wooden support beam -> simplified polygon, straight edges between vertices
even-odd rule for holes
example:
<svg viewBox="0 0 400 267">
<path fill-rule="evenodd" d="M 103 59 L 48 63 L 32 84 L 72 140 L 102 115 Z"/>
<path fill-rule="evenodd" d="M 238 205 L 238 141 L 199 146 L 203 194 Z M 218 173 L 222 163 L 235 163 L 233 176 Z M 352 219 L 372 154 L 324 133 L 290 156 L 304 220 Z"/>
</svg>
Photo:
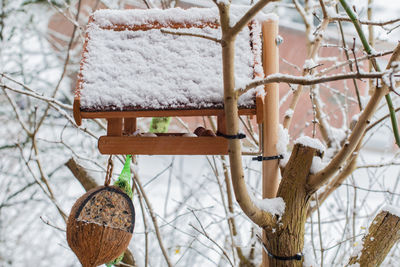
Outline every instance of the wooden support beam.
<svg viewBox="0 0 400 267">
<path fill-rule="evenodd" d="M 125 154 L 146 155 L 223 155 L 228 154 L 228 141 L 222 137 L 188 137 L 176 135 L 167 135 L 161 136 L 162 135 L 156 137 L 134 136 L 101 136 L 98 142 L 98 147 L 101 154 L 120 154 L 127 155 Z"/>
<path fill-rule="evenodd" d="M 124 118 L 124 123 L 123 130 L 124 134 L 129 135 L 133 134 L 136 130 L 137 129 L 136 122 L 137 124 L 137 119 L 135 118 Z"/>
<path fill-rule="evenodd" d="M 265 87 L 266 94 L 264 99 L 263 128 L 263 156 L 273 156 L 277 155 L 276 145 L 278 141 L 279 113 L 279 85 L 276 83 L 266 84 Z M 276 42 L 278 35 L 278 22 L 273 20 L 269 20 L 262 23 L 263 43 L 263 65 L 265 76 L 279 72 L 279 57 L 278 48 Z M 263 175 L 263 198 L 275 198 L 279 184 L 278 177 L 279 171 L 278 160 L 270 160 L 268 161 L 263 161 L 262 171 Z M 268 256 L 263 250 L 263 258 L 262 267 L 269 267 L 269 261 Z M 266 237 L 264 233 L 263 238 L 266 243 Z"/>
<path fill-rule="evenodd" d="M 217 116 L 217 131 L 221 133 L 225 134 L 227 133 L 226 128 L 226 118 L 224 114 L 222 115 Z"/>
<path fill-rule="evenodd" d="M 107 135 L 110 136 L 121 136 L 122 134 L 122 118 L 115 118 L 111 119 L 108 119 L 107 122 Z"/>
<path fill-rule="evenodd" d="M 256 98 L 256 118 L 257 124 L 261 124 L 263 123 L 264 113 L 264 96 L 258 95 Z"/>
<path fill-rule="evenodd" d="M 188 110 L 144 110 L 122 111 L 102 111 L 96 112 L 80 111 L 79 115 L 83 118 L 93 119 L 96 118 L 103 118 L 107 119 L 112 118 L 123 118 L 156 117 L 172 117 L 195 116 L 217 116 L 225 114 L 223 109 L 200 109 L 192 110 L 186 109 Z M 255 107 L 250 109 L 239 109 L 238 112 L 239 115 L 256 115 L 256 111 Z"/>
<path fill-rule="evenodd" d="M 264 122 L 264 128 L 263 135 L 264 139 L 263 150 L 264 156 L 273 156 L 277 155 L 276 145 L 278 141 L 279 113 L 279 87 L 277 83 L 266 84 L 265 89 L 266 93 L 264 101 L 264 114 L 263 118 Z M 263 66 L 265 75 L 270 75 L 279 71 L 279 66 L 278 49 L 276 43 L 276 39 L 278 35 L 278 25 L 276 21 L 265 21 L 262 26 L 263 34 Z M 275 198 L 278 187 L 278 160 L 263 161 L 263 198 Z"/>
</svg>

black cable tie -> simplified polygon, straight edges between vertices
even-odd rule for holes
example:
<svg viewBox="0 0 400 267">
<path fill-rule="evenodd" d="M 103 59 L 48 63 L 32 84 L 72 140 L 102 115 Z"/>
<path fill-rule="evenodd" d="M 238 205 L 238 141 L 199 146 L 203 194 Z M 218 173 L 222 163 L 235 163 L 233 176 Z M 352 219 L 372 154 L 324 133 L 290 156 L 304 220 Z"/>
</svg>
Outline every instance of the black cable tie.
<svg viewBox="0 0 400 267">
<path fill-rule="evenodd" d="M 216 135 L 219 136 L 223 137 L 227 139 L 242 139 L 246 138 L 246 135 L 243 133 L 239 133 L 235 135 L 227 135 L 222 133 L 218 131 L 217 131 Z"/>
<path fill-rule="evenodd" d="M 289 257 L 283 256 L 278 256 L 274 255 L 267 250 L 267 253 L 269 257 L 274 259 L 284 261 L 288 261 L 292 260 L 301 261 L 303 258 L 303 253 L 298 253 L 292 256 L 287 256 Z"/>
<path fill-rule="evenodd" d="M 278 159 L 282 159 L 285 157 L 282 155 L 276 155 L 274 156 L 270 156 L 266 157 L 262 156 L 253 157 L 252 160 L 257 161 L 262 161 L 273 160 Z"/>
<path fill-rule="evenodd" d="M 298 253 L 292 256 L 277 256 L 268 251 L 268 250 L 264 242 L 262 242 L 262 240 L 258 234 L 257 237 L 259 241 L 260 241 L 264 249 L 267 253 L 269 257 L 274 259 L 284 261 L 288 261 L 293 260 L 300 261 L 303 259 L 304 255 L 303 253 Z"/>
</svg>

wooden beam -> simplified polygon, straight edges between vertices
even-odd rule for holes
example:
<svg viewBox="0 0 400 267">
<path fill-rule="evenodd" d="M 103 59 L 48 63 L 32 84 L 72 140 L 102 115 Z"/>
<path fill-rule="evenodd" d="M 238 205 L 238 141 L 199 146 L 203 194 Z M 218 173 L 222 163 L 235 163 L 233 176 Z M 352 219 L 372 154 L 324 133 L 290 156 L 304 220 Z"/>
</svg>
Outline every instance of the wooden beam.
<svg viewBox="0 0 400 267">
<path fill-rule="evenodd" d="M 124 123 L 123 130 L 124 134 L 125 134 L 129 135 L 134 133 L 135 132 L 137 128 L 136 124 L 137 122 L 136 118 L 124 118 Z"/>
<path fill-rule="evenodd" d="M 221 133 L 225 134 L 227 133 L 226 128 L 226 118 L 224 114 L 222 115 L 217 116 L 217 131 Z"/>
<path fill-rule="evenodd" d="M 259 95 L 259 96 L 256 97 L 256 118 L 257 124 L 261 124 L 263 123 L 264 113 L 264 96 Z"/>
<path fill-rule="evenodd" d="M 225 114 L 223 109 L 201 109 L 199 110 L 147 110 L 125 111 L 113 111 L 91 112 L 81 111 L 80 114 L 82 118 L 87 118 L 91 119 L 98 118 L 107 118 L 105 119 L 114 118 L 122 118 L 155 117 L 172 117 L 195 116 L 216 116 Z M 238 114 L 241 115 L 256 115 L 256 109 L 255 108 L 251 109 L 239 109 Z"/>
<path fill-rule="evenodd" d="M 166 136 L 149 137 L 137 136 L 122 136 L 118 137 L 110 136 L 101 136 L 98 142 L 98 147 L 101 154 L 120 154 L 127 155 L 125 154 L 146 155 L 223 155 L 228 153 L 228 141 L 222 137 L 191 137 L 168 135 Z"/>
<path fill-rule="evenodd" d="M 75 121 L 78 126 L 80 126 L 82 122 L 82 118 L 80 108 L 80 100 L 79 98 L 75 98 L 73 104 L 73 116 Z"/>
<path fill-rule="evenodd" d="M 112 119 L 108 119 L 107 122 L 107 135 L 110 136 L 121 136 L 122 134 L 122 118 L 116 118 Z"/>
<path fill-rule="evenodd" d="M 265 87 L 266 94 L 264 100 L 263 133 L 263 156 L 273 156 L 277 155 L 276 145 L 278 141 L 279 109 L 279 85 L 276 83 L 266 84 Z M 265 76 L 279 72 L 279 55 L 276 40 L 278 36 L 278 21 L 270 20 L 264 22 L 262 25 L 263 41 L 263 65 Z M 278 165 L 278 160 L 271 160 L 267 161 L 263 161 L 263 198 L 275 198 L 279 186 L 278 175 L 279 170 Z M 263 250 L 263 258 L 262 267 L 269 267 L 269 261 L 268 256 Z M 264 233 L 264 242 L 266 242 L 266 237 Z"/>
</svg>

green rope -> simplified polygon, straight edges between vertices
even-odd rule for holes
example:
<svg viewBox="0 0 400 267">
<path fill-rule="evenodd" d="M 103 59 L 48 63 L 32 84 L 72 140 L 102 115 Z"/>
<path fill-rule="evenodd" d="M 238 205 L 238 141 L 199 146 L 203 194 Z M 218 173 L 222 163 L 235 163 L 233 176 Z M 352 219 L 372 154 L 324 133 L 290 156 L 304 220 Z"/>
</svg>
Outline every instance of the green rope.
<svg viewBox="0 0 400 267">
<path fill-rule="evenodd" d="M 127 154 L 126 159 L 123 168 L 118 178 L 114 183 L 114 185 L 120 188 L 132 199 L 133 195 L 132 187 L 131 182 L 131 170 L 130 168 L 132 156 Z M 121 255 L 112 261 L 109 262 L 105 264 L 107 267 L 111 267 L 116 265 L 120 263 L 124 257 L 124 253 L 121 254 Z"/>
</svg>

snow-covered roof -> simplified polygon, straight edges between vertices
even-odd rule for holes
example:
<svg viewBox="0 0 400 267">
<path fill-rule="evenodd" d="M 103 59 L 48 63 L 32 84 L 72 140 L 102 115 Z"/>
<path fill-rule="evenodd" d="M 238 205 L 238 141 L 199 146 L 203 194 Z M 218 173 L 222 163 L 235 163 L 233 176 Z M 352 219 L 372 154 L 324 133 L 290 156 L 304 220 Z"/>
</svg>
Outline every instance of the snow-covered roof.
<svg viewBox="0 0 400 267">
<path fill-rule="evenodd" d="M 220 38 L 217 8 L 194 8 L 186 10 L 177 8 L 165 10 L 99 10 L 94 13 L 87 29 L 87 35 L 76 94 L 76 99 L 80 99 L 80 111 L 116 111 L 182 109 L 223 108 L 223 94 L 221 48 L 218 43 L 202 38 L 190 36 L 180 36 L 161 32 L 160 28 L 182 32 L 188 32 Z M 240 85 L 250 82 L 257 76 L 263 75 L 261 63 L 261 20 L 274 19 L 269 15 L 261 14 L 247 27 L 239 35 L 236 42 L 235 64 L 236 84 Z M 255 94 L 262 89 L 258 88 L 249 91 L 239 99 L 239 107 L 252 109 L 255 105 Z M 236 21 L 249 7 L 231 7 L 231 18 Z"/>
</svg>

